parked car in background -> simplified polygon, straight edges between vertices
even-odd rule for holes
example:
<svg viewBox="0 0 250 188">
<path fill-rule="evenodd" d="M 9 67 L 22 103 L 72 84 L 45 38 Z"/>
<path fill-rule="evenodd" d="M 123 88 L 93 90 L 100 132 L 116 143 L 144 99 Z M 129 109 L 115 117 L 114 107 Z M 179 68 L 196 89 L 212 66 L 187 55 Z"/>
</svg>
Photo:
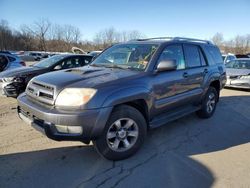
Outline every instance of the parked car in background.
<svg viewBox="0 0 250 188">
<path fill-rule="evenodd" d="M 40 61 L 42 59 L 43 55 L 41 53 L 31 52 L 30 55 L 33 56 L 35 61 Z"/>
<path fill-rule="evenodd" d="M 237 54 L 235 55 L 237 59 L 242 58 L 249 58 L 249 56 L 245 54 Z"/>
<path fill-rule="evenodd" d="M 86 65 L 90 63 L 93 57 L 89 55 L 79 55 L 72 54 L 68 55 L 56 55 L 52 57 L 43 60 L 29 67 L 25 67 L 12 70 L 8 71 L 6 71 L 0 74 L 0 87 L 2 95 L 5 95 L 9 97 L 17 97 L 20 93 L 24 92 L 27 84 L 33 77 L 41 74 L 53 71 L 66 69 L 80 67 Z"/>
<path fill-rule="evenodd" d="M 244 58 L 246 59 L 239 59 L 233 60 L 226 64 L 227 79 L 226 86 L 226 87 L 239 88 L 246 89 L 250 89 L 250 59 L 248 58 Z"/>
<path fill-rule="evenodd" d="M 5 53 L 0 53 L 0 72 L 1 72 L 17 68 L 22 67 L 26 65 L 24 61 L 23 61 L 18 57 L 14 55 L 10 54 L 12 53 L 3 52 Z"/>
<path fill-rule="evenodd" d="M 224 63 L 225 64 L 231 61 L 232 60 L 236 59 L 236 56 L 234 54 L 228 53 L 230 54 L 224 54 L 222 55 Z"/>
<path fill-rule="evenodd" d="M 121 160 L 133 155 L 140 147 L 145 139 L 148 129 L 158 127 L 195 111 L 202 118 L 210 118 L 215 111 L 221 90 L 225 84 L 226 80 L 225 66 L 219 48 L 208 41 L 196 39 L 178 38 L 160 38 L 136 40 L 114 45 L 103 52 L 88 66 L 77 69 L 73 69 L 40 75 L 32 79 L 27 86 L 26 92 L 18 97 L 18 113 L 21 119 L 43 132 L 50 138 L 56 140 L 68 140 L 81 141 L 87 144 L 92 141 L 101 155 L 111 160 Z"/>
</svg>

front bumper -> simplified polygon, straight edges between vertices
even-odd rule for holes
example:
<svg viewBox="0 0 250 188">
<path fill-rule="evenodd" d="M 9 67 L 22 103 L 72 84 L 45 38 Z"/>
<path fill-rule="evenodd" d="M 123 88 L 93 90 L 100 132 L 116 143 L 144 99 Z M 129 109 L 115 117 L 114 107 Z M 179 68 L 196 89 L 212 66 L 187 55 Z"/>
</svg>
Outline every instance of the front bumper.
<svg viewBox="0 0 250 188">
<path fill-rule="evenodd" d="M 18 97 L 18 111 L 19 117 L 27 123 L 39 130 L 43 132 L 46 136 L 54 140 L 60 141 L 63 140 L 77 141 L 81 141 L 85 143 L 89 143 L 89 141 L 97 138 L 101 135 L 107 121 L 112 110 L 112 107 L 103 108 L 90 110 L 77 110 L 71 111 L 67 110 L 61 110 L 51 106 L 50 107 L 41 105 L 29 100 L 25 94 L 23 94 Z M 82 134 L 70 133 L 63 133 L 58 131 L 57 126 L 80 126 L 82 130 Z"/>
<path fill-rule="evenodd" d="M 250 89 L 250 80 L 248 79 L 233 79 L 227 78 L 227 81 L 225 87 L 238 88 L 246 89 Z"/>
<path fill-rule="evenodd" d="M 24 92 L 25 89 L 25 85 L 23 83 L 7 82 L 1 82 L 0 85 L 0 95 L 2 96 L 13 97 L 17 97 L 20 93 Z"/>
</svg>

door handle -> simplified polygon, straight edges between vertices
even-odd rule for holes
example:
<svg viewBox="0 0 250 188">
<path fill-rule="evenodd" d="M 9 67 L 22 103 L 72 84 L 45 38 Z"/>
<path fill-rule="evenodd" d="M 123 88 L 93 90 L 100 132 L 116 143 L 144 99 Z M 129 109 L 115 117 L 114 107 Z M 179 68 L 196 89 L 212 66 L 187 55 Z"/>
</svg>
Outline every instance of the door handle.
<svg viewBox="0 0 250 188">
<path fill-rule="evenodd" d="M 204 69 L 203 73 L 206 74 L 208 73 L 208 69 Z"/>
<path fill-rule="evenodd" d="M 184 78 L 187 78 L 188 77 L 188 73 L 186 72 L 184 72 L 183 75 Z"/>
</svg>

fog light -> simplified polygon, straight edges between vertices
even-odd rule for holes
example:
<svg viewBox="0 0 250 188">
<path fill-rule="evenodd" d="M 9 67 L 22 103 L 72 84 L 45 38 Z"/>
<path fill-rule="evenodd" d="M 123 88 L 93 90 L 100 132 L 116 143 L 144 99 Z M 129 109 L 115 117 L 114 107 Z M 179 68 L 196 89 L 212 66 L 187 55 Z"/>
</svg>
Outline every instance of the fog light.
<svg viewBox="0 0 250 188">
<path fill-rule="evenodd" d="M 56 128 L 59 133 L 74 134 L 82 134 L 82 127 L 80 126 L 73 126 L 59 125 L 55 125 Z"/>
</svg>

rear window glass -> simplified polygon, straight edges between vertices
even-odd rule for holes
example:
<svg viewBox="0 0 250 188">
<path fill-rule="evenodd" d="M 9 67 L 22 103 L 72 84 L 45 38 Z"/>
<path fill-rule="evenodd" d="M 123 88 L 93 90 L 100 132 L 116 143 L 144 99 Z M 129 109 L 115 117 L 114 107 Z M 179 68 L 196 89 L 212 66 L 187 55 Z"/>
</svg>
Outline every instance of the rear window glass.
<svg viewBox="0 0 250 188">
<path fill-rule="evenodd" d="M 208 52 L 211 56 L 214 62 L 217 63 L 223 63 L 223 59 L 221 54 L 218 48 L 214 46 L 208 46 L 207 48 Z"/>
</svg>

